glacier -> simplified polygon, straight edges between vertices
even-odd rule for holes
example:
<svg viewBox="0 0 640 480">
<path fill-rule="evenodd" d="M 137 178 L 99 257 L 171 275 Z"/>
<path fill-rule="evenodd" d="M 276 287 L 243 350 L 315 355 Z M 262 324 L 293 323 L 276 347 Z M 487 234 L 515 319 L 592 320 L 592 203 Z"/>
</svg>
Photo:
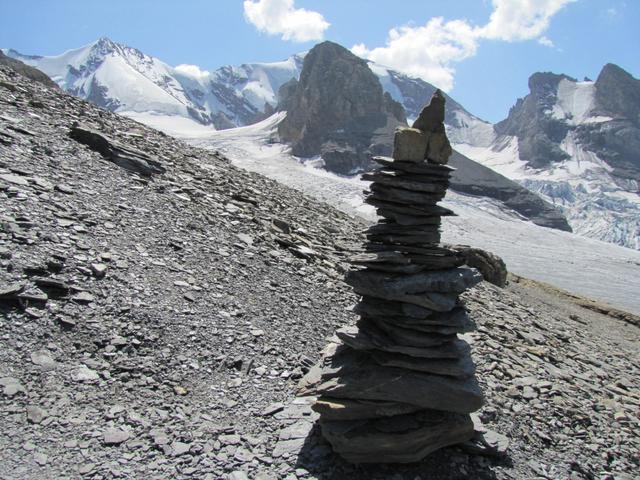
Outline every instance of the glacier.
<svg viewBox="0 0 640 480">
<path fill-rule="evenodd" d="M 563 231 L 538 226 L 522 218 L 499 202 L 487 198 L 459 194 L 449 191 L 442 205 L 454 210 L 458 216 L 443 219 L 443 241 L 479 247 L 495 253 L 503 258 L 511 272 L 536 280 L 546 282 L 569 292 L 591 298 L 634 313 L 640 313 L 640 296 L 634 293 L 640 291 L 640 252 Z M 286 113 L 280 112 L 259 123 L 249 126 L 221 131 L 192 133 L 185 131 L 180 135 L 182 139 L 195 146 L 219 151 L 228 157 L 236 166 L 262 174 L 329 204 L 351 215 L 357 215 L 370 222 L 376 221 L 375 209 L 363 202 L 363 192 L 369 185 L 357 176 L 343 177 L 318 168 L 315 162 L 291 156 L 288 146 L 277 142 L 277 126 Z"/>
</svg>

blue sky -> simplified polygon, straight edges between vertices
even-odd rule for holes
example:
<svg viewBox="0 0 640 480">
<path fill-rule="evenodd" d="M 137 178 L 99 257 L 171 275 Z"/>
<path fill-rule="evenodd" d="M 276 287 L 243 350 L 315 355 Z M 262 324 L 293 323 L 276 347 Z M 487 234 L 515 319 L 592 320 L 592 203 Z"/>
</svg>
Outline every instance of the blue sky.
<svg viewBox="0 0 640 480">
<path fill-rule="evenodd" d="M 54 55 L 89 43 L 103 36 L 139 49 L 172 65 L 190 64 L 210 71 L 222 65 L 258 61 L 277 61 L 309 48 L 322 39 L 336 41 L 362 55 L 422 77 L 442 87 L 474 114 L 491 121 L 503 120 L 516 98 L 527 94 L 527 79 L 534 71 L 553 71 L 581 78 L 588 76 L 594 80 L 604 63 L 617 63 L 636 77 L 640 77 L 640 0 L 454 0 L 259 0 L 106 0 L 0 0 L 0 48 L 13 48 L 25 54 Z"/>
</svg>

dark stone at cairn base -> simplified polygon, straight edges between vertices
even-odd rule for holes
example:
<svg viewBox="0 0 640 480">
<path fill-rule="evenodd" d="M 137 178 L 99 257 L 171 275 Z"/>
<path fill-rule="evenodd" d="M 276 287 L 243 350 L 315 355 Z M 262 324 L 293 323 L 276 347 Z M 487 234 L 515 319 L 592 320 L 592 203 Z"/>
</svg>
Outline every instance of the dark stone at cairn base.
<svg viewBox="0 0 640 480">
<path fill-rule="evenodd" d="M 465 442 L 474 436 L 474 427 L 470 416 L 444 412 L 424 411 L 414 414 L 371 420 L 351 421 L 320 421 L 323 435 L 331 444 L 335 452 L 348 461 L 354 463 L 408 463 L 422 460 L 425 456 L 441 448 Z"/>
<path fill-rule="evenodd" d="M 394 402 L 375 401 L 367 400 L 355 400 L 324 397 L 319 398 L 311 408 L 321 415 L 324 420 L 331 421 L 345 421 L 381 418 L 402 415 L 423 410 L 416 406 Z"/>
<path fill-rule="evenodd" d="M 336 350 L 335 354 L 325 358 L 318 384 L 308 383 L 301 385 L 301 393 L 307 395 L 317 394 L 330 397 L 357 400 L 369 400 L 390 402 L 413 405 L 425 409 L 430 409 L 461 413 L 472 413 L 483 406 L 483 396 L 475 378 L 462 379 L 410 370 L 380 366 L 367 354 L 361 353 L 341 345 Z"/>
</svg>

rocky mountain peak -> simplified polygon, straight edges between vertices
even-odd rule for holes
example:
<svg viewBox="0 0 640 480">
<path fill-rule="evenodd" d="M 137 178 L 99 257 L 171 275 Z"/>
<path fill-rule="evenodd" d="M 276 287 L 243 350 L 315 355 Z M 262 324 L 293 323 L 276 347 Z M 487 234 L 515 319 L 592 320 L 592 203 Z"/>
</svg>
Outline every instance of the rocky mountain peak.
<svg viewBox="0 0 640 480">
<path fill-rule="evenodd" d="M 614 117 L 621 117 L 640 125 L 640 80 L 635 78 L 629 73 L 615 64 L 609 63 L 603 67 L 596 81 L 596 97 L 599 110 Z"/>
<path fill-rule="evenodd" d="M 406 124 L 403 108 L 384 91 L 378 79 L 366 62 L 343 47 L 332 42 L 324 42 L 315 46 L 305 57 L 299 82 L 287 85 L 287 93 L 278 106 L 280 110 L 287 109 L 288 115 L 278 129 L 282 140 L 291 144 L 294 155 L 305 157 L 321 156 L 331 169 L 343 173 L 349 173 L 362 168 L 370 162 L 369 157 L 373 154 L 387 154 L 395 126 Z"/>
<path fill-rule="evenodd" d="M 559 83 L 564 79 L 574 82 L 578 81 L 576 79 L 564 74 L 557 74 L 550 72 L 536 72 L 529 77 L 528 86 L 531 94 L 537 97 L 543 97 L 549 95 L 555 95 Z"/>
</svg>

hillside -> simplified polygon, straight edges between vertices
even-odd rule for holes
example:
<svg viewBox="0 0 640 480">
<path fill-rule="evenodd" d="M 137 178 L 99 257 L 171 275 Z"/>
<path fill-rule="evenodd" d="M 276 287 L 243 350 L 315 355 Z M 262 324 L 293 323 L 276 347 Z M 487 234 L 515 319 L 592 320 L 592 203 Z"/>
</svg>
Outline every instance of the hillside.
<svg viewBox="0 0 640 480">
<path fill-rule="evenodd" d="M 590 478 L 608 476 L 629 480 L 639 468 L 637 426 L 638 328 L 547 294 L 537 287 L 513 282 L 505 291 L 482 282 L 465 299 L 479 328 L 470 338 L 486 403 L 480 415 L 483 425 L 508 437 L 512 444 L 505 456 L 487 457 L 459 447 L 439 451 L 418 465 L 355 467 L 338 460 L 310 427 L 304 406 L 292 397 L 297 379 L 316 359 L 333 329 L 356 319 L 349 309 L 356 298 L 342 280 L 349 252 L 361 246 L 363 222 L 259 175 L 235 167 L 219 154 L 193 147 L 144 126 L 0 67 L 0 333 L 3 347 L 0 351 L 0 462 L 3 478 L 337 478 L 414 478 L 428 471 L 430 478 Z M 68 136 L 76 121 L 109 137 L 166 173 L 139 174 L 128 170 L 140 164 L 114 163 Z"/>
</svg>

